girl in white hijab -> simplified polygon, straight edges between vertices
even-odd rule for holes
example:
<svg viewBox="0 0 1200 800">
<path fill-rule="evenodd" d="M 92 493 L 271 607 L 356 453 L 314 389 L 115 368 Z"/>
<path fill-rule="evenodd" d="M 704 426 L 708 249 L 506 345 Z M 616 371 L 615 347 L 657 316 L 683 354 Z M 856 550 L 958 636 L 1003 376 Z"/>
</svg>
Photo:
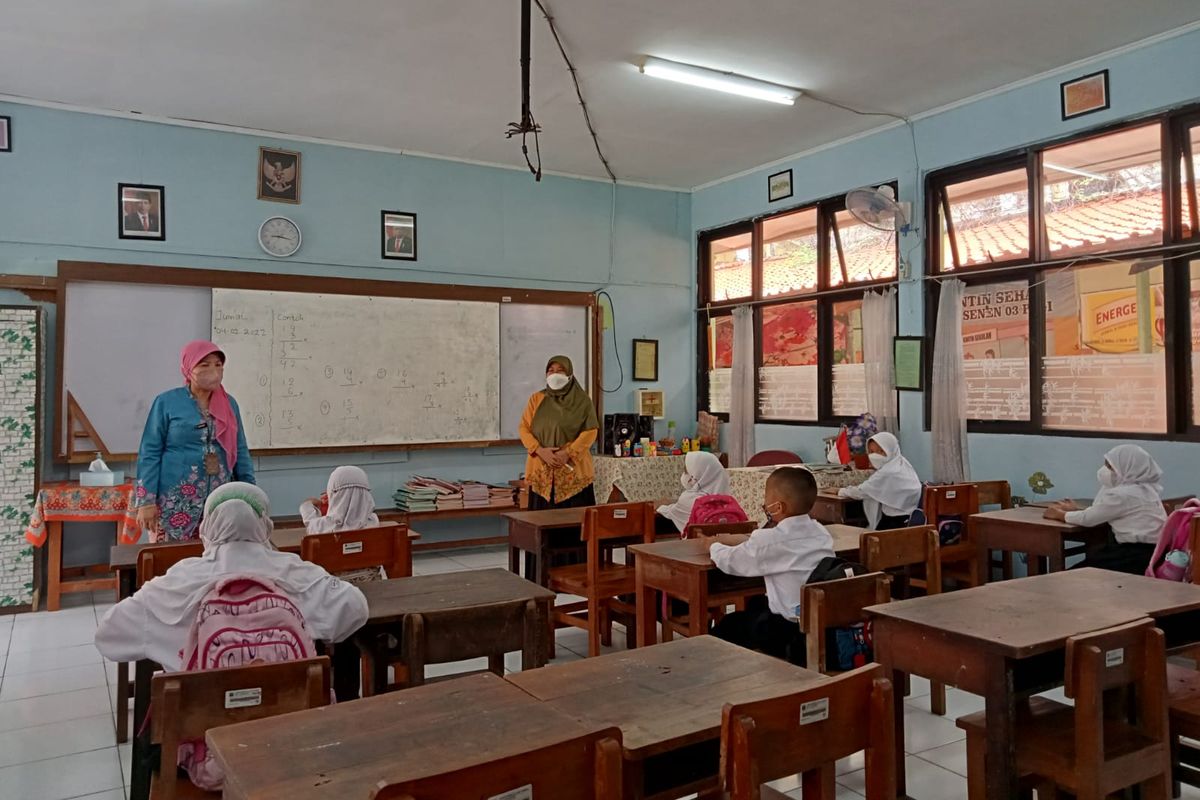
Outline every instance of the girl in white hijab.
<svg viewBox="0 0 1200 800">
<path fill-rule="evenodd" d="M 1107 544 L 1089 552 L 1082 565 L 1142 575 L 1148 565 L 1167 517 L 1162 504 L 1161 469 L 1150 455 L 1138 445 L 1122 444 L 1108 451 L 1097 474 L 1100 489 L 1089 508 L 1081 509 L 1071 500 L 1055 503 L 1044 512 L 1044 517 L 1086 527 L 1094 527 L 1108 523 L 1113 535 Z"/>
<path fill-rule="evenodd" d="M 328 480 L 326 495 L 329 510 L 323 516 L 317 508 L 318 498 L 309 498 L 300 507 L 300 513 L 308 533 L 312 534 L 359 530 L 379 526 L 379 519 L 374 512 L 375 506 L 368 478 L 364 470 L 356 466 L 341 466 L 333 470 Z"/>
<path fill-rule="evenodd" d="M 906 527 L 911 514 L 919 505 L 922 488 L 922 482 L 912 466 L 901 454 L 899 443 L 895 436 L 887 431 L 873 435 L 868 441 L 868 457 L 874 469 L 873 474 L 859 486 L 841 488 L 838 495 L 862 501 L 871 530 L 885 530 Z"/>
<path fill-rule="evenodd" d="M 273 527 L 267 495 L 255 485 L 235 482 L 222 485 L 208 496 L 199 533 L 204 547 L 203 556 L 181 560 L 163 575 L 144 584 L 135 594 L 112 607 L 99 623 L 94 639 L 99 652 L 111 661 L 130 662 L 146 658 L 156 661 L 169 671 L 181 670 L 182 652 L 201 600 L 217 580 L 232 574 L 248 574 L 268 578 L 297 603 L 313 639 L 340 642 L 363 625 L 369 613 L 364 595 L 357 588 L 336 578 L 317 565 L 301 560 L 297 555 L 277 552 L 269 542 Z"/>
<path fill-rule="evenodd" d="M 718 494 L 731 495 L 730 481 L 727 473 L 716 455 L 710 452 L 688 452 L 685 457 L 685 471 L 681 476 L 682 492 L 677 500 L 671 504 L 660 506 L 656 509 L 660 524 L 655 527 L 660 532 L 670 532 L 671 524 L 680 534 L 684 531 L 691 514 L 694 502 L 702 496 Z"/>
</svg>

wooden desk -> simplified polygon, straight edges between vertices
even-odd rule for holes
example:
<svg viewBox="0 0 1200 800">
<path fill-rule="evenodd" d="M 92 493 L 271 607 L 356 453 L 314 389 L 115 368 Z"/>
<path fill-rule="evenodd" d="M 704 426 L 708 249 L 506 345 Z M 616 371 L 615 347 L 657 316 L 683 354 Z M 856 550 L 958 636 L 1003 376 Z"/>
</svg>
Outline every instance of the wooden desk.
<svg viewBox="0 0 1200 800">
<path fill-rule="evenodd" d="M 527 511 L 512 511 L 502 514 L 508 521 L 509 570 L 515 574 L 520 574 L 520 555 L 524 552 L 524 577 L 542 586 L 547 586 L 548 570 L 554 556 L 575 552 L 581 555 L 586 551 L 580 537 L 585 507 L 574 508 Z"/>
<path fill-rule="evenodd" d="M 1103 542 L 1108 536 L 1108 527 L 1086 528 L 1044 518 L 1044 508 L 1027 506 L 977 514 L 970 516 L 968 538 L 976 543 L 980 565 L 989 565 L 990 550 L 1028 553 L 1027 567 L 1029 576 L 1065 570 L 1067 541 Z M 988 581 L 988 569 L 980 569 L 981 581 Z M 1047 561 L 1044 570 L 1042 563 L 1043 558 Z"/>
<path fill-rule="evenodd" d="M 721 712 L 724 704 L 745 702 L 797 691 L 828 680 L 825 676 L 705 635 L 510 675 L 506 679 L 548 705 L 587 726 L 619 726 L 624 738 L 625 798 L 674 798 L 693 792 L 713 791 L 718 785 Z"/>
<path fill-rule="evenodd" d="M 828 524 L 847 524 L 866 525 L 866 515 L 861 501 L 839 496 L 837 489 L 819 491 L 813 507 L 809 512 L 809 516 L 820 522 Z"/>
<path fill-rule="evenodd" d="M 311 710 L 209 730 L 207 742 L 225 772 L 224 800 L 365 800 L 378 785 L 421 778 L 517 754 L 564 737 L 584 733 L 588 728 L 493 674 L 481 674 Z"/>
<path fill-rule="evenodd" d="M 424 683 L 424 665 L 488 656 L 490 671 L 503 676 L 505 652 L 522 650 L 522 669 L 531 669 L 545 665 L 551 645 L 551 630 L 547 622 L 555 593 L 500 568 L 495 568 L 370 582 L 360 586 L 368 602 L 369 618 L 358 638 L 374 687 L 387 686 L 387 664 L 401 657 L 407 666 L 410 686 Z M 387 632 L 400 640 L 399 653 L 387 648 Z"/>
<path fill-rule="evenodd" d="M 1094 569 L 1080 569 L 997 583 L 956 592 L 909 599 L 867 608 L 872 617 L 876 659 L 885 666 L 896 686 L 902 686 L 906 672 L 916 674 L 985 697 L 988 737 L 986 782 L 988 798 L 1017 797 L 1014 731 L 1017 700 L 1063 683 L 1066 638 L 1150 616 L 1164 629 L 1169 647 L 1200 639 L 1200 587 Z M 896 752 L 904 752 L 903 696 L 897 691 Z M 905 795 L 903 760 L 898 761 L 898 793 Z"/>
</svg>

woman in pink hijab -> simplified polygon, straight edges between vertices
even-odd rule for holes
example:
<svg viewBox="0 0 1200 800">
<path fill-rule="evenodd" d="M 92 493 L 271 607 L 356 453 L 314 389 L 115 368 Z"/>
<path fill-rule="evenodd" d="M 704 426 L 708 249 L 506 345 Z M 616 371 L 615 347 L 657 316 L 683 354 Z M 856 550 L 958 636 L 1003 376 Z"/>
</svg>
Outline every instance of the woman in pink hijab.
<svg viewBox="0 0 1200 800">
<path fill-rule="evenodd" d="M 149 412 L 139 449 L 135 498 L 139 521 L 150 533 L 151 541 L 178 541 L 196 538 L 206 498 L 218 486 L 233 481 L 256 482 L 237 403 L 222 387 L 225 354 L 212 342 L 197 340 L 186 344 L 181 353 L 181 370 L 184 386 L 163 392 L 156 398 Z"/>
</svg>

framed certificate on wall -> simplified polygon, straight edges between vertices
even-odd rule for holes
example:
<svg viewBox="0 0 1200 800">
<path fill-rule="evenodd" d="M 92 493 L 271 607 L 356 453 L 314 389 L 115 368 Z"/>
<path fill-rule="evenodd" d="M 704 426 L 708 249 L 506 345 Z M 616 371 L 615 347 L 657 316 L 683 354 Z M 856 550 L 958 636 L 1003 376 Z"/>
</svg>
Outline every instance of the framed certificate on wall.
<svg viewBox="0 0 1200 800">
<path fill-rule="evenodd" d="M 632 379 L 638 381 L 658 381 L 658 340 L 640 339 L 633 339 L 633 374 Z"/>
</svg>

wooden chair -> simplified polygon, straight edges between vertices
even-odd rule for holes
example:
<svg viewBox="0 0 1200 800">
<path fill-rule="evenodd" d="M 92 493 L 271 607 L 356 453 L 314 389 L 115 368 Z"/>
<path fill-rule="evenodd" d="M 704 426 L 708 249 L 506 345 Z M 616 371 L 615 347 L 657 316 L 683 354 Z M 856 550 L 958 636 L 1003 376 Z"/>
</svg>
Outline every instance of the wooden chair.
<svg viewBox="0 0 1200 800">
<path fill-rule="evenodd" d="M 721 780 L 730 800 L 757 800 L 786 796 L 760 784 L 801 773 L 804 799 L 834 800 L 836 791 L 834 779 L 836 760 L 865 750 L 867 800 L 893 800 L 896 796 L 896 766 L 898 755 L 895 740 L 893 688 L 880 666 L 874 663 L 846 673 L 824 684 L 793 694 L 724 707 L 722 717 L 721 760 Z"/>
<path fill-rule="evenodd" d="M 802 591 L 802 610 L 799 625 L 806 637 L 807 669 L 828 674 L 826 667 L 826 632 L 835 628 L 852 626 L 867 621 L 863 608 L 889 602 L 891 598 L 891 576 L 880 571 L 853 577 L 805 585 Z"/>
<path fill-rule="evenodd" d="M 940 520 L 950 517 L 959 517 L 963 523 L 961 541 L 955 544 L 941 547 L 942 577 L 955 580 L 958 584 L 971 587 L 980 585 L 983 566 L 979 562 L 977 550 L 970 541 L 969 522 L 970 516 L 979 512 L 980 505 L 978 488 L 974 483 L 934 485 L 925 486 L 922 508 L 929 524 L 936 528 Z"/>
<path fill-rule="evenodd" d="M 979 503 L 981 511 L 988 510 L 990 506 L 995 506 L 1000 510 L 1013 508 L 1011 487 L 1008 481 L 999 480 L 975 482 L 979 497 Z M 994 558 L 989 558 L 989 562 L 982 567 L 991 571 L 999 570 L 1002 578 L 1006 580 L 1013 578 L 1013 553 L 1009 551 L 1002 551 Z M 992 574 L 988 573 L 989 580 Z"/>
<path fill-rule="evenodd" d="M 143 584 L 156 577 L 162 576 L 175 564 L 188 558 L 198 557 L 203 554 L 203 544 L 198 540 L 184 542 L 157 544 L 146 547 L 137 553 L 136 587 L 140 588 Z"/>
<path fill-rule="evenodd" d="M 459 770 L 400 783 L 380 786 L 370 794 L 370 800 L 440 800 L 444 798 L 553 798 L 557 800 L 619 800 L 623 797 L 622 772 L 623 756 L 621 730 L 613 727 L 562 740 L 521 753 Z"/>
<path fill-rule="evenodd" d="M 653 503 L 628 503 L 597 506 L 586 509 L 581 533 L 587 552 L 585 563 L 549 568 L 547 585 L 552 591 L 580 596 L 585 600 L 556 606 L 551 614 L 554 624 L 581 627 L 588 632 L 589 656 L 599 656 L 601 643 L 611 645 L 611 629 L 614 613 L 626 617 L 627 643 L 631 648 L 636 640 L 634 627 L 636 617 L 634 604 L 618 599 L 622 595 L 630 595 L 636 592 L 635 570 L 632 564 L 620 564 L 613 561 L 614 551 L 628 544 L 651 543 L 655 540 Z"/>
<path fill-rule="evenodd" d="M 910 585 L 915 582 L 906 574 L 909 567 L 918 566 L 923 568 L 925 594 L 935 594 L 941 592 L 941 570 L 939 538 L 935 529 L 930 526 L 915 527 L 863 534 L 860 539 L 860 560 L 871 572 L 889 572 L 895 570 L 905 570 L 893 584 L 893 588 L 899 588 L 901 596 L 908 596 Z M 943 684 L 930 681 L 930 702 L 931 714 L 945 715 L 945 688 Z"/>
<path fill-rule="evenodd" d="M 1073 708 L 1041 697 L 1020 708 L 1014 738 L 1017 751 L 1017 771 L 1036 785 L 1039 799 L 1056 797 L 1060 787 L 1081 800 L 1098 800 L 1126 788 L 1140 785 L 1145 800 L 1164 800 L 1170 797 L 1170 765 L 1164 636 L 1151 619 L 1145 619 L 1068 639 L 1066 649 L 1065 694 L 1075 700 Z M 986 714 L 981 712 L 958 719 L 959 726 L 967 731 L 968 797 L 972 800 L 985 798 Z M 1120 690 L 1105 704 L 1105 693 Z"/>
<path fill-rule="evenodd" d="M 412 573 L 412 555 L 407 525 L 396 522 L 382 522 L 377 527 L 332 533 L 305 535 L 301 542 L 301 558 L 320 566 L 332 574 L 382 567 L 388 578 L 410 577 Z"/>
<path fill-rule="evenodd" d="M 802 459 L 799 455 L 789 451 L 783 450 L 768 450 L 755 453 L 748 461 L 746 467 L 754 467 L 797 464 L 803 463 Z"/>
<path fill-rule="evenodd" d="M 758 529 L 759 523 L 752 521 L 748 522 L 696 524 L 686 526 L 681 537 L 687 539 L 702 537 L 710 537 L 724 534 L 747 535 Z M 747 593 L 743 590 L 734 590 L 727 592 L 710 593 L 708 614 L 714 622 L 724 616 L 724 611 L 731 604 L 738 610 L 743 610 Z M 675 599 L 673 603 L 668 603 L 663 617 L 662 632 L 662 641 L 672 641 L 675 632 L 686 636 L 689 628 L 688 615 L 671 613 L 671 605 L 682 606 L 684 601 Z"/>
<path fill-rule="evenodd" d="M 320 657 L 301 661 L 261 664 L 234 668 L 163 674 L 155 677 L 152 684 L 152 706 L 151 742 L 162 746 L 158 769 L 152 777 L 150 795 L 153 800 L 174 800 L 178 798 L 220 798 L 220 793 L 203 792 L 184 778 L 177 777 L 177 751 L 181 741 L 204 738 L 209 729 L 301 710 L 325 706 L 330 701 L 330 671 L 328 658 Z"/>
</svg>

